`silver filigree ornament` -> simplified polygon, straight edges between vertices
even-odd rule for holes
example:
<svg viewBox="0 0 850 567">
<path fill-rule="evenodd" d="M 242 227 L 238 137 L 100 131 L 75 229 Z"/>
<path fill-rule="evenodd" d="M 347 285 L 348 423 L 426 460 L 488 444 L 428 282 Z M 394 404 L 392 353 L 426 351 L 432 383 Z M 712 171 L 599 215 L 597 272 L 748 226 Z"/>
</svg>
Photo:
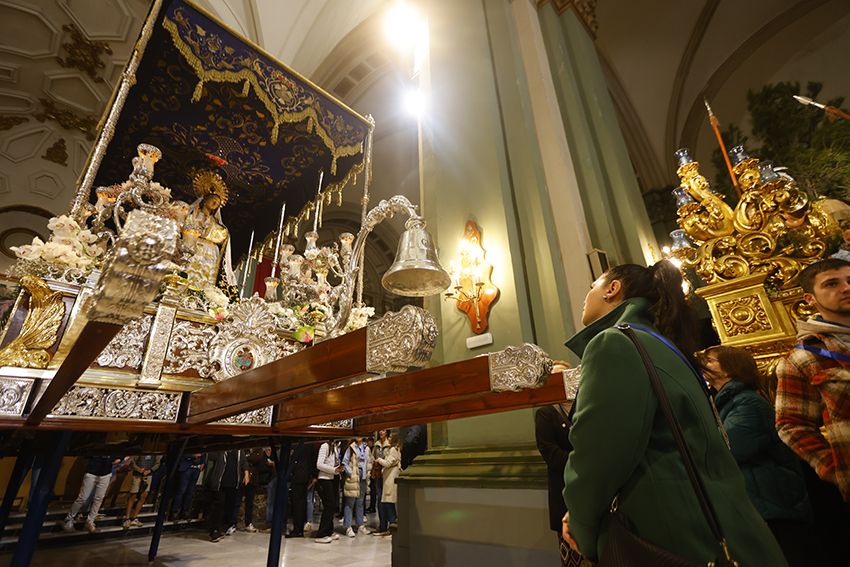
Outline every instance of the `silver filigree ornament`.
<svg viewBox="0 0 850 567">
<path fill-rule="evenodd" d="M 320 429 L 323 428 L 348 429 L 353 428 L 353 419 L 342 419 L 344 420 L 333 421 L 320 424 L 311 425 L 310 428 Z"/>
<path fill-rule="evenodd" d="M 18 380 L 6 378 L 0 379 L 0 414 L 5 415 L 21 416 L 29 394 L 32 389 L 33 382 L 29 380 Z"/>
<path fill-rule="evenodd" d="M 97 364 L 102 367 L 123 368 L 127 367 L 137 370 L 141 367 L 144 350 L 151 328 L 153 318 L 150 314 L 125 325 L 101 353 L 96 360 Z"/>
<path fill-rule="evenodd" d="M 140 210 L 132 210 L 129 214 L 121 234 L 106 258 L 101 276 L 94 291 L 88 313 L 88 318 L 95 321 L 122 325 L 142 316 L 145 308 L 157 296 L 163 277 L 175 267 L 172 259 L 177 248 L 177 226 L 176 221 Z"/>
<path fill-rule="evenodd" d="M 581 380 L 581 367 L 580 365 L 575 368 L 570 368 L 563 371 L 563 377 L 565 389 L 565 399 L 569 401 L 573 401 L 576 399 Z"/>
<path fill-rule="evenodd" d="M 193 368 L 202 378 L 210 378 L 217 369 L 215 361 L 211 360 L 209 354 L 211 341 L 217 336 L 217 327 L 210 325 L 180 319 L 174 326 L 170 339 L 163 367 L 163 374 L 178 374 Z"/>
<path fill-rule="evenodd" d="M 538 345 L 526 343 L 518 347 L 511 346 L 488 355 L 488 361 L 491 391 L 495 392 L 516 391 L 533 388 L 538 388 L 544 385 L 553 368 L 553 360 Z"/>
<path fill-rule="evenodd" d="M 387 313 L 379 319 L 367 325 L 366 370 L 372 373 L 403 372 L 411 368 L 420 368 L 425 366 L 432 356 L 438 334 L 436 325 L 430 313 L 424 309 L 406 304 L 400 311 Z"/>
<path fill-rule="evenodd" d="M 237 425 L 271 426 L 272 412 L 272 406 L 263 408 L 228 417 L 212 423 L 220 424 Z"/>
<path fill-rule="evenodd" d="M 276 332 L 276 320 L 269 310 L 267 302 L 257 295 L 249 299 L 241 301 L 230 313 L 229 317 L 219 324 L 219 330 L 210 343 L 209 358 L 217 363 L 217 369 L 212 375 L 212 379 L 217 382 L 230 378 L 247 370 L 264 365 L 280 357 L 281 353 Z"/>
<path fill-rule="evenodd" d="M 176 421 L 182 394 L 178 392 L 155 392 L 81 386 L 75 386 L 64 396 L 50 414 L 53 417 L 71 417 L 105 419 L 127 419 L 172 422 Z"/>
</svg>

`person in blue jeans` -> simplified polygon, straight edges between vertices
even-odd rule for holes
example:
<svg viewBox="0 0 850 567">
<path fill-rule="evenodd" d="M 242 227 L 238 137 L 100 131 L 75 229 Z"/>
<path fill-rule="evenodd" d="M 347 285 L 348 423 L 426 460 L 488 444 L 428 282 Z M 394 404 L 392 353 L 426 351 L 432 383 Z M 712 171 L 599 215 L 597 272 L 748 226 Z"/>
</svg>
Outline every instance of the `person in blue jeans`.
<svg viewBox="0 0 850 567">
<path fill-rule="evenodd" d="M 377 510 L 379 521 L 379 525 L 385 525 L 386 523 L 383 519 L 383 510 L 381 506 L 383 487 L 383 478 L 382 469 L 379 460 L 383 458 L 389 446 L 389 441 L 387 438 L 387 430 L 378 430 L 378 438 L 375 442 L 372 451 L 373 468 L 372 475 L 375 479 L 375 506 Z"/>
<path fill-rule="evenodd" d="M 346 449 L 342 461 L 344 472 L 344 514 L 343 527 L 348 537 L 355 537 L 358 524 L 360 532 L 366 533 L 366 520 L 364 510 L 364 501 L 368 474 L 370 470 L 370 454 L 367 446 L 361 437 L 356 437 Z M 352 528 L 352 511 L 354 515 Z"/>
<path fill-rule="evenodd" d="M 182 457 L 177 466 L 177 487 L 170 508 L 169 518 L 174 521 L 187 520 L 190 516 L 191 504 L 197 481 L 201 472 L 204 468 L 206 457 L 203 453 L 194 453 L 196 454 Z"/>
</svg>

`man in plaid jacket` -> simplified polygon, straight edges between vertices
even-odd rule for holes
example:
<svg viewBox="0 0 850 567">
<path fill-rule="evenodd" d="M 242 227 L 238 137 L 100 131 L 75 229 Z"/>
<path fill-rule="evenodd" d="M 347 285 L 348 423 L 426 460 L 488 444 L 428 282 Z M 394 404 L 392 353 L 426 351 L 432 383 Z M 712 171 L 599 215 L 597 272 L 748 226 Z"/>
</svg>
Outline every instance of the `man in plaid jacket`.
<svg viewBox="0 0 850 567">
<path fill-rule="evenodd" d="M 782 440 L 811 465 L 822 479 L 837 486 L 845 502 L 850 502 L 850 261 L 831 258 L 809 265 L 800 275 L 800 283 L 806 301 L 817 309 L 819 315 L 806 321 L 798 321 L 798 345 L 777 366 L 776 426 Z"/>
</svg>

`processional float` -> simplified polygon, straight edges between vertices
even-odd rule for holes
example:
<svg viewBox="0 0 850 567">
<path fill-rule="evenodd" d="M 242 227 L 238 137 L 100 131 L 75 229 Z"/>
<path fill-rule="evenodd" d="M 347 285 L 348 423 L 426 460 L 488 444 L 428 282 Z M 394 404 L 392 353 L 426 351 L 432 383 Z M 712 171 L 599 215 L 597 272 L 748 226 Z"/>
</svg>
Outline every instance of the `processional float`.
<svg viewBox="0 0 850 567">
<path fill-rule="evenodd" d="M 188 446 L 201 449 L 215 436 L 238 435 L 288 439 L 305 435 L 346 436 L 384 426 L 426 422 L 564 401 L 564 377 L 551 373 L 552 361 L 537 345 L 521 345 L 475 359 L 427 368 L 439 331 L 427 310 L 410 305 L 371 321 L 372 309 L 362 303 L 362 266 L 366 238 L 378 224 L 397 213 L 407 217 L 395 262 L 381 279 L 386 289 L 405 296 L 433 295 L 444 291 L 451 281 L 439 262 L 423 218 L 404 196 L 395 196 L 368 209 L 373 119 L 362 116 L 232 32 L 187 0 L 156 0 L 99 131 L 69 213 L 50 220 L 51 238 L 18 248 L 14 273 L 22 288 L 0 338 L 0 430 L 8 432 L 7 447 L 19 443 L 19 464 L 26 461 L 25 432 L 56 431 L 47 465 L 41 474 L 12 563 L 29 564 L 62 454 L 68 449 L 71 431 L 97 431 L 135 435 L 169 434 L 169 464 Z M 316 222 L 323 207 L 342 202 L 342 188 L 356 183 L 358 175 L 364 176 L 363 219 L 358 235 L 342 234 L 336 244 L 319 246 Z M 279 486 L 268 562 L 277 566 L 285 507 L 285 484 Z M 245 288 L 247 276 L 272 249 L 272 270 L 261 295 Z M 26 468 L 17 466 L 0 519 L 4 522 Z M 313 215 L 303 252 L 296 252 L 300 228 Z M 150 555 L 154 558 L 164 517 L 160 513 Z M 242 289 L 230 263 L 240 257 Z"/>
</svg>

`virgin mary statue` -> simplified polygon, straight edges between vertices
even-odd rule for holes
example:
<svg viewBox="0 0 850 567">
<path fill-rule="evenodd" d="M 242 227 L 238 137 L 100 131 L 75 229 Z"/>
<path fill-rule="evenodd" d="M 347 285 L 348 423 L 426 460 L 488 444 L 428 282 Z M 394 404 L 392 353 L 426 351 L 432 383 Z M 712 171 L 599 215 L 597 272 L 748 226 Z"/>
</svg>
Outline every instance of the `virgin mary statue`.
<svg viewBox="0 0 850 567">
<path fill-rule="evenodd" d="M 190 206 L 182 228 L 184 242 L 193 252 L 185 268 L 190 289 L 201 290 L 216 286 L 224 289 L 237 283 L 232 269 L 229 231 L 222 222 L 220 208 L 225 205 L 228 199 L 228 190 L 221 176 L 211 171 L 203 171 L 193 176 L 193 189 L 197 198 Z"/>
</svg>

